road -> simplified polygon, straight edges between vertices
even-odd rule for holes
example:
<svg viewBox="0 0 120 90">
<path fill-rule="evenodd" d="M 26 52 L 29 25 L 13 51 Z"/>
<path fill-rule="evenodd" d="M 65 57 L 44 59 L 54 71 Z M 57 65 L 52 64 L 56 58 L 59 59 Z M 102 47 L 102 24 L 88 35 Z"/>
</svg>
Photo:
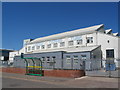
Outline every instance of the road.
<svg viewBox="0 0 120 90">
<path fill-rule="evenodd" d="M 86 76 L 81 78 L 71 79 L 58 78 L 50 77 L 46 77 L 40 78 L 42 77 L 35 78 L 34 76 L 16 75 L 18 74 L 9 74 L 5 73 L 2 77 L 2 84 L 3 88 L 118 88 L 118 78 L 114 78 L 98 77 L 88 77 Z M 22 77 L 24 76 L 24 78 Z M 31 78 L 28 78 L 29 77 Z"/>
<path fill-rule="evenodd" d="M 56 86 L 56 84 L 52 84 L 44 82 L 31 81 L 27 80 L 23 80 L 10 78 L 3 78 L 3 83 L 2 88 L 66 88 L 64 87 L 68 88 L 66 86 L 57 84 Z"/>
</svg>

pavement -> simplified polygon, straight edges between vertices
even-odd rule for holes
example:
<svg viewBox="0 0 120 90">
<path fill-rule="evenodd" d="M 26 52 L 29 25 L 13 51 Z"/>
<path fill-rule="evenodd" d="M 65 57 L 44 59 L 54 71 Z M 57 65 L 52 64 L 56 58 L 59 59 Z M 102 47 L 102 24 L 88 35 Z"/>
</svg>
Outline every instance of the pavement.
<svg viewBox="0 0 120 90">
<path fill-rule="evenodd" d="M 3 88 L 118 88 L 118 79 L 120 79 L 120 78 L 116 78 L 100 77 L 90 77 L 86 76 L 78 78 L 65 78 L 55 77 L 51 77 L 41 76 L 43 77 L 37 76 L 32 76 L 24 75 L 20 74 L 8 73 L 3 72 L 2 74 L 2 78 Z"/>
<path fill-rule="evenodd" d="M 25 75 L 21 74 L 9 73 L 4 72 L 3 74 L 2 72 L 2 76 L 8 78 L 14 78 L 19 79 L 32 80 L 42 81 L 53 82 L 60 82 L 67 81 L 75 78 L 68 78 L 54 77 L 41 76 L 37 76 Z"/>
<path fill-rule="evenodd" d="M 67 86 L 67 87 L 64 85 L 59 84 L 55 84 L 44 82 L 40 82 L 28 80 L 21 79 L 9 78 L 2 78 L 3 80 L 2 88 L 72 88 L 70 87 Z"/>
<path fill-rule="evenodd" d="M 115 78 L 120 77 L 120 71 L 119 70 L 111 71 L 105 71 L 103 68 L 102 70 L 98 70 L 88 71 L 84 72 L 87 74 L 85 75 L 92 76 L 100 76 L 107 77 L 111 76 L 112 77 L 117 77 Z"/>
</svg>

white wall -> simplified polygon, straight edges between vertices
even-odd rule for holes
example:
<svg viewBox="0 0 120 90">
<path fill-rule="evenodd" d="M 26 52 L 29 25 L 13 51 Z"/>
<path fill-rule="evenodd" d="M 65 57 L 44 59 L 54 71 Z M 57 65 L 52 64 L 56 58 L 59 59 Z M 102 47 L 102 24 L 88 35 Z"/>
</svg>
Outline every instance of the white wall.
<svg viewBox="0 0 120 90">
<path fill-rule="evenodd" d="M 93 46 L 97 44 L 96 32 L 94 33 L 88 34 L 75 36 L 71 37 L 66 37 L 62 39 L 48 41 L 36 43 L 24 46 L 26 47 L 29 48 L 27 47 L 32 46 L 30 47 L 35 46 L 35 50 L 32 50 L 28 51 L 28 49 L 27 50 L 28 53 L 31 52 L 31 53 L 34 52 L 49 51 L 54 49 L 58 49 L 62 48 L 60 49 L 65 48 L 70 48 L 78 46 Z M 86 36 L 87 37 L 93 37 L 93 43 L 89 43 L 87 44 Z M 45 49 L 41 49 L 37 50 L 36 47 L 37 45 L 42 46 L 40 45 L 45 45 Z M 77 40 L 81 38 L 83 41 L 83 43 L 79 45 L 76 44 Z M 73 40 L 74 41 L 74 45 L 73 46 L 69 46 L 68 43 L 68 41 L 70 41 Z M 60 42 L 65 42 L 65 46 L 64 47 L 60 47 Z M 54 43 L 58 42 L 56 43 L 58 43 L 58 47 L 56 48 L 53 47 L 53 42 Z M 52 47 L 48 49 L 47 46 L 49 43 L 50 45 L 51 43 Z M 25 50 L 24 48 L 23 52 Z"/>
<path fill-rule="evenodd" d="M 13 62 L 14 58 L 14 56 L 19 55 L 19 52 L 17 51 L 13 52 L 9 52 L 9 61 L 12 62 Z"/>
<path fill-rule="evenodd" d="M 25 51 L 26 46 L 23 47 L 23 48 L 18 51 L 12 52 L 9 53 L 9 61 L 12 62 L 13 62 L 15 56 L 21 55 L 21 53 L 25 53 L 23 54 L 27 53 Z"/>
<path fill-rule="evenodd" d="M 25 46 L 17 52 L 19 52 L 19 54 L 20 56 L 22 52 L 23 53 L 25 54 L 26 52 L 25 48 L 26 50 L 26 46 Z"/>
<path fill-rule="evenodd" d="M 120 55 L 117 53 L 120 52 L 120 49 L 118 47 L 118 38 L 120 42 L 120 38 L 116 37 L 118 36 L 107 35 L 109 34 L 104 34 L 99 32 L 97 37 L 98 45 L 101 45 L 102 54 L 104 59 L 106 59 L 106 49 L 114 49 L 114 56 L 116 59 L 120 59 Z M 109 39 L 109 44 L 108 42 Z M 119 50 L 118 51 L 118 49 L 119 49 Z"/>
<path fill-rule="evenodd" d="M 75 36 L 71 37 L 67 37 L 62 39 L 57 40 L 59 41 L 54 40 L 42 42 L 40 43 L 36 43 L 25 46 L 20 50 L 19 49 L 19 54 L 22 53 L 29 53 L 29 52 L 34 53 L 45 51 L 49 51 L 57 49 L 55 50 L 57 50 L 61 48 L 61 49 L 66 48 L 66 49 L 70 47 L 70 48 L 78 46 L 88 46 L 101 45 L 102 54 L 104 59 L 106 59 L 106 49 L 114 49 L 115 57 L 115 58 L 120 59 L 120 54 L 119 56 L 120 52 L 120 48 L 118 48 L 118 38 L 119 40 L 120 41 L 120 38 L 119 38 L 116 36 L 109 35 L 102 32 L 98 32 L 93 33 L 84 35 L 80 35 L 83 41 L 83 44 L 79 45 L 76 45 L 76 39 L 75 41 L 73 37 Z M 28 51 L 26 52 L 26 48 L 25 50 L 26 46 L 28 49 L 28 46 L 35 46 L 35 50 L 32 50 L 28 52 Z M 93 37 L 93 43 L 87 43 L 86 37 Z M 42 49 L 37 50 L 36 47 L 38 45 L 43 45 L 41 44 L 45 45 L 45 49 L 42 50 Z M 74 40 L 74 46 L 68 46 L 68 41 L 71 41 L 69 40 Z M 65 46 L 63 47 L 59 47 L 59 42 L 65 42 Z M 53 48 L 53 44 L 54 42 L 58 42 L 58 46 L 57 48 Z M 46 48 L 47 44 L 50 44 L 51 42 L 52 46 L 50 49 Z M 109 43 L 107 42 L 109 39 Z M 120 42 L 119 43 L 120 46 Z"/>
</svg>

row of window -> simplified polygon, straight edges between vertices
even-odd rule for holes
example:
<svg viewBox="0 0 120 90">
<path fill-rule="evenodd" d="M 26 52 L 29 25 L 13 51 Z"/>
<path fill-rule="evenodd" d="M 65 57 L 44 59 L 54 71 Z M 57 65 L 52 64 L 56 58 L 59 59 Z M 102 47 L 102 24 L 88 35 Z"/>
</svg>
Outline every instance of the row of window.
<svg viewBox="0 0 120 90">
<path fill-rule="evenodd" d="M 81 59 L 86 59 L 88 57 L 85 55 L 81 55 Z M 76 55 L 74 55 L 73 58 L 74 60 L 78 60 L 78 56 Z M 67 61 L 68 60 L 71 60 L 71 56 L 66 56 Z"/>
<path fill-rule="evenodd" d="M 44 63 L 44 61 L 49 61 L 47 62 L 51 61 L 50 58 L 50 57 L 41 57 L 41 59 Z M 56 57 L 54 55 L 52 58 L 52 61 L 55 61 L 56 59 Z"/>
<path fill-rule="evenodd" d="M 32 46 L 32 50 L 30 45 L 28 48 L 28 51 L 33 50 L 35 50 L 35 46 Z M 69 41 L 68 44 L 69 46 L 73 46 L 74 44 L 73 45 L 74 41 Z M 65 46 L 65 42 L 60 42 L 60 47 L 64 47 Z M 82 44 L 82 40 L 77 40 L 77 45 Z M 59 47 L 58 46 L 58 43 L 54 43 L 53 46 L 55 48 Z M 48 44 L 47 47 L 47 48 L 51 48 L 52 46 L 52 44 Z M 45 49 L 45 45 L 41 45 L 41 49 Z M 36 46 L 36 49 L 40 49 L 40 46 Z"/>
<path fill-rule="evenodd" d="M 56 63 L 56 57 L 54 56 L 53 55 L 51 59 L 48 55 L 48 57 L 41 57 L 42 62 L 43 64 L 46 60 L 48 64 L 50 61 L 51 63 L 51 61 L 55 63 Z M 66 63 L 69 64 L 71 63 L 71 56 L 66 56 Z M 73 59 L 75 64 L 77 64 L 79 59 L 78 60 L 78 56 L 76 55 L 72 56 L 75 57 Z M 86 59 L 86 55 L 81 55 L 82 57 L 82 59 Z"/>
<path fill-rule="evenodd" d="M 87 43 L 93 43 L 93 37 L 87 37 Z M 74 45 L 74 41 L 72 40 L 70 41 L 68 41 L 68 46 L 73 46 Z M 76 44 L 79 45 L 83 43 L 83 40 L 81 39 L 79 40 L 78 41 L 77 39 Z M 35 46 L 32 46 L 32 49 L 31 46 L 29 46 L 28 49 L 28 51 L 33 50 L 35 50 Z M 60 46 L 59 44 L 60 47 L 64 47 L 65 46 L 65 42 L 60 42 Z M 53 47 L 55 48 L 59 47 L 58 46 L 58 43 L 53 43 Z M 48 44 L 47 47 L 48 49 L 52 47 L 52 44 Z M 45 45 L 41 45 L 41 49 L 45 49 Z M 40 49 L 40 46 L 36 46 L 36 49 Z"/>
<path fill-rule="evenodd" d="M 75 55 L 74 57 L 73 55 L 74 64 L 78 64 L 78 60 L 79 60 L 77 55 Z M 69 64 L 71 63 L 71 57 L 70 56 L 66 56 L 66 63 Z M 82 58 L 80 59 L 86 60 L 87 56 L 86 58 L 86 55 L 81 55 Z"/>
<path fill-rule="evenodd" d="M 45 60 L 50 61 L 50 57 L 49 56 L 47 57 L 41 57 L 42 62 L 43 61 L 47 61 Z M 66 60 L 71 60 L 71 56 L 66 56 Z M 74 60 L 78 60 L 78 56 L 76 55 L 74 55 Z M 86 55 L 81 55 L 82 59 L 86 59 Z M 52 61 L 55 61 L 56 59 L 56 57 L 54 56 L 52 56 Z"/>
</svg>

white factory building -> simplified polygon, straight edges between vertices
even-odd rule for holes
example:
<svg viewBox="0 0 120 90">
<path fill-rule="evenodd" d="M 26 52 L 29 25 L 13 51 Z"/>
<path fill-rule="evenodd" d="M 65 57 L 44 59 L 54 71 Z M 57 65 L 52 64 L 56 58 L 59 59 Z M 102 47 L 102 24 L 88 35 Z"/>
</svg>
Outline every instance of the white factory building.
<svg viewBox="0 0 120 90">
<path fill-rule="evenodd" d="M 120 43 L 120 36 L 119 38 L 118 33 L 112 33 L 112 29 L 105 30 L 103 24 L 99 24 L 101 25 L 97 25 L 85 28 L 75 30 L 61 33 L 48 36 L 44 37 L 42 37 L 34 39 L 28 39 L 24 40 L 23 44 L 23 48 L 18 51 L 14 52 L 10 52 L 9 57 L 9 59 L 12 63 L 13 61 L 15 56 L 19 56 L 21 53 L 28 54 L 43 53 L 47 52 L 52 52 L 63 51 L 68 53 L 77 52 L 83 52 L 92 51 L 96 49 L 97 48 L 99 48 L 99 51 L 95 52 L 95 54 L 93 53 L 92 52 L 90 57 L 98 59 L 106 60 L 108 58 L 114 58 L 116 63 L 117 68 L 118 66 L 118 62 L 120 59 L 120 47 L 119 49 Z M 98 55 L 99 53 L 99 57 Z M 84 58 L 86 58 L 85 56 Z"/>
</svg>

